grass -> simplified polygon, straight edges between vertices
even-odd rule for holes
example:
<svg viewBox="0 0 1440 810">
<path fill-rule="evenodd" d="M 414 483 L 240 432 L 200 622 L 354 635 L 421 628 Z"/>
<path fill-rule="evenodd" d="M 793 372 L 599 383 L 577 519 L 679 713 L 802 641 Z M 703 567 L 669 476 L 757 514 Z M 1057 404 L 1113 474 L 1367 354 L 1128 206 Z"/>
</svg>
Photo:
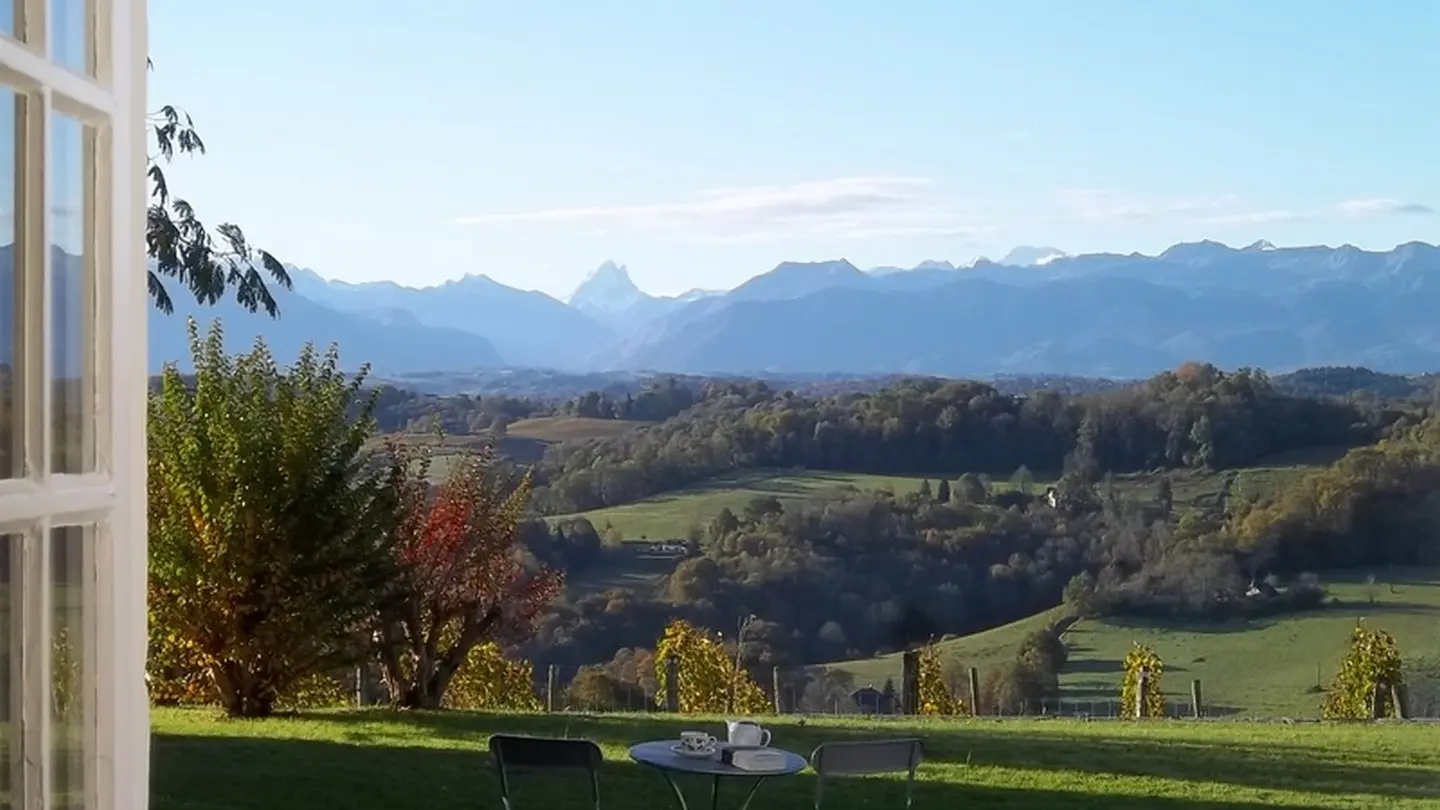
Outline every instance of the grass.
<svg viewBox="0 0 1440 810">
<path fill-rule="evenodd" d="M 1094 701 L 1097 713 L 1108 713 L 1108 701 L 1118 700 L 1124 656 L 1136 640 L 1153 648 L 1166 665 L 1162 684 L 1168 699 L 1189 706 L 1191 679 L 1201 679 L 1205 704 L 1211 714 L 1275 717 L 1317 717 L 1322 696 L 1314 687 L 1329 683 L 1347 647 L 1350 631 L 1362 617 L 1370 628 L 1387 630 L 1395 637 L 1404 657 L 1440 658 L 1440 570 L 1380 570 L 1374 587 L 1366 584 L 1363 572 L 1323 577 L 1332 600 L 1339 601 L 1316 610 L 1257 620 L 1199 624 L 1114 619 L 1077 621 L 1064 635 L 1070 658 L 1061 676 L 1062 699 L 1083 704 Z M 942 657 L 965 667 L 973 666 L 982 670 L 1011 658 L 1025 634 L 1064 614 L 1059 609 L 981 633 L 941 643 Z M 900 682 L 900 656 L 894 655 L 867 660 L 836 663 L 831 668 L 853 674 L 858 685 L 881 684 L 889 676 Z"/>
<path fill-rule="evenodd" d="M 889 721 L 868 723 L 787 717 L 770 720 L 775 745 L 806 755 L 821 742 L 913 735 L 923 738 L 925 754 L 915 792 L 915 807 L 1045 808 L 1052 810 L 1218 810 L 1242 808 L 1433 808 L 1440 805 L 1440 726 L 1387 724 L 1354 726 L 1158 722 L 1140 724 L 1058 721 Z M 485 752 L 488 736 L 496 732 L 590 738 L 600 744 L 606 758 L 600 774 L 602 806 L 616 810 L 675 807 L 661 776 L 629 762 L 625 750 L 636 741 L 675 738 L 683 728 L 723 729 L 715 718 L 681 719 L 657 715 L 516 715 L 342 712 L 264 721 L 220 721 L 207 711 L 154 710 L 150 806 L 156 810 L 295 810 L 327 806 L 361 810 L 419 807 L 435 810 L 499 806 L 497 781 Z M 584 777 L 521 775 L 512 780 L 516 809 L 590 807 Z M 827 783 L 825 808 L 903 808 L 903 782 L 893 776 Z M 755 797 L 755 808 L 809 807 L 815 778 L 810 772 L 768 780 Z M 707 782 L 679 780 L 691 802 L 701 803 L 708 792 Z M 746 784 L 724 784 L 721 806 L 737 806 Z"/>
<path fill-rule="evenodd" d="M 519 420 L 508 425 L 506 432 L 507 436 L 536 440 L 550 443 L 564 441 L 612 438 L 639 427 L 650 424 L 649 422 L 577 417 L 551 416 Z"/>
<path fill-rule="evenodd" d="M 1063 608 L 1057 608 L 989 630 L 940 642 L 942 660 L 952 662 L 963 667 L 976 667 L 982 675 L 992 667 L 1014 659 L 1021 642 L 1030 632 L 1045 628 L 1052 621 L 1065 615 Z M 879 689 L 887 679 L 893 679 L 897 687 L 902 683 L 901 653 L 871 658 L 840 662 L 828 665 L 828 669 L 851 674 L 857 688 L 869 685 Z"/>
<path fill-rule="evenodd" d="M 762 469 L 719 476 L 703 483 L 621 505 L 553 518 L 560 519 L 583 516 L 602 529 L 609 522 L 628 540 L 684 538 L 693 526 L 705 526 L 726 506 L 737 513 L 755 496 L 772 495 L 787 504 L 816 499 L 838 488 L 848 486 L 864 489 L 889 488 L 898 495 L 917 491 L 926 476 L 878 475 L 836 472 Z M 1255 467 L 1233 471 L 1213 472 L 1197 470 L 1171 471 L 1173 500 L 1178 508 L 1214 504 L 1228 483 L 1232 492 L 1264 495 L 1312 470 L 1316 464 L 1335 458 L 1335 450 L 1320 448 L 1300 458 L 1276 459 Z M 1123 497 L 1151 500 L 1157 491 L 1158 475 L 1138 473 L 1113 476 L 1112 483 Z M 1014 488 L 1008 480 L 994 480 L 991 488 L 1002 491 Z M 1042 491 L 1049 481 L 1036 480 L 1035 491 Z M 932 488 L 938 483 L 938 477 L 930 476 Z"/>
<path fill-rule="evenodd" d="M 556 516 L 552 521 L 584 516 L 601 530 L 608 523 L 620 531 L 627 540 L 660 540 L 684 538 L 693 526 L 704 526 L 726 506 L 738 514 L 753 497 L 770 495 L 787 504 L 818 498 L 829 491 L 848 486 L 864 489 L 889 488 L 898 494 L 918 491 L 922 477 L 874 475 L 832 472 L 800 472 L 769 470 L 755 470 L 717 477 L 703 483 L 630 503 L 572 515 Z"/>
<path fill-rule="evenodd" d="M 431 480 L 440 481 L 448 474 L 452 462 L 464 452 L 474 452 L 487 445 L 492 445 L 498 454 L 509 457 L 522 464 L 534 463 L 540 459 L 549 445 L 561 441 L 609 438 L 650 423 L 644 422 L 572 417 L 539 417 L 517 421 L 508 426 L 505 435 L 496 437 L 488 433 L 446 435 L 442 438 L 432 433 L 394 433 L 373 437 L 367 444 L 367 449 L 378 450 L 389 439 L 409 446 L 429 448 L 433 454 Z"/>
</svg>

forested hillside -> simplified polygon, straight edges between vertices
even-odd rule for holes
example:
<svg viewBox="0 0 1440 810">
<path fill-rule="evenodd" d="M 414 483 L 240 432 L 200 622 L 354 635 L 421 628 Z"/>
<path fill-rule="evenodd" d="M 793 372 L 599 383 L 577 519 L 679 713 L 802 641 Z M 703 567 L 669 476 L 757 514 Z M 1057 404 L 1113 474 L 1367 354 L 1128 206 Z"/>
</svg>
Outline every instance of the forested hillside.
<svg viewBox="0 0 1440 810">
<path fill-rule="evenodd" d="M 1191 364 L 1138 383 L 1019 382 L 1000 384 L 922 378 L 901 379 L 888 388 L 804 395 L 752 380 L 653 379 L 640 390 L 597 390 L 565 398 L 489 396 L 436 397 L 382 387 L 376 413 L 388 431 L 443 430 L 482 441 L 547 427 L 555 436 L 539 463 L 498 468 L 505 475 L 531 474 L 535 515 L 520 527 L 530 564 L 566 570 L 575 585 L 548 610 L 526 652 L 540 662 L 586 665 L 652 642 L 668 619 L 680 615 L 702 626 L 727 627 L 740 615 L 757 615 L 743 654 L 752 663 L 800 664 L 873 655 L 938 636 L 979 631 L 1065 604 L 1076 614 L 1212 619 L 1300 609 L 1323 600 L 1323 585 L 1311 572 L 1362 565 L 1423 564 L 1435 560 L 1429 490 L 1439 481 L 1440 441 L 1429 419 L 1426 383 L 1353 369 L 1319 369 L 1273 380 L 1262 372 Z M 854 473 L 928 476 L 935 481 L 901 495 L 842 488 L 796 497 L 755 496 L 691 526 L 686 553 L 674 562 L 641 563 L 613 529 L 587 520 L 583 512 L 665 493 L 720 476 L 799 468 Z M 1258 461 L 1308 456 L 1344 459 L 1307 477 L 1244 470 Z M 1170 474 L 1216 478 L 1212 496 L 1179 503 Z M 1269 575 L 1285 585 L 1273 600 L 1246 600 L 1248 585 Z M 1052 504 L 1036 481 L 1054 481 L 1059 498 Z M 571 515 L 548 523 L 537 514 Z M 1124 474 L 1123 492 L 1109 479 Z"/>
<path fill-rule="evenodd" d="M 1364 444 L 1375 440 L 1400 412 L 1378 404 L 1303 397 L 1281 392 L 1261 371 L 1225 372 L 1206 364 L 1189 364 L 1138 385 L 1071 397 L 1043 389 L 1027 396 L 1002 393 L 991 385 L 967 381 L 917 380 L 871 394 L 845 394 L 816 398 L 777 391 L 760 382 L 709 386 L 695 406 L 658 426 L 602 442 L 565 444 L 552 448 L 537 471 L 536 506 L 548 513 L 567 514 L 631 501 L 738 469 L 766 467 L 945 475 L 973 472 L 1008 476 L 1022 466 L 1036 473 L 1073 472 L 1092 479 L 1102 473 L 1185 467 L 1240 468 L 1267 455 L 1315 446 Z"/>
</svg>

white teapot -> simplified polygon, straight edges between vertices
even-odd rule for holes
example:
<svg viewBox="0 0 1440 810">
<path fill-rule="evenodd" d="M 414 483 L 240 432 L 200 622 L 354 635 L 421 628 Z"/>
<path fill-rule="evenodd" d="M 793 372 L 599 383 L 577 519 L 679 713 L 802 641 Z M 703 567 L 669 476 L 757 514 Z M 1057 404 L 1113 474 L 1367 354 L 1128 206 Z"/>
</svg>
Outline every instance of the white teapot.
<svg viewBox="0 0 1440 810">
<path fill-rule="evenodd" d="M 755 747 L 764 747 L 769 745 L 771 738 L 771 732 L 763 728 L 755 720 L 741 719 L 726 721 L 728 741 L 732 746 Z"/>
</svg>

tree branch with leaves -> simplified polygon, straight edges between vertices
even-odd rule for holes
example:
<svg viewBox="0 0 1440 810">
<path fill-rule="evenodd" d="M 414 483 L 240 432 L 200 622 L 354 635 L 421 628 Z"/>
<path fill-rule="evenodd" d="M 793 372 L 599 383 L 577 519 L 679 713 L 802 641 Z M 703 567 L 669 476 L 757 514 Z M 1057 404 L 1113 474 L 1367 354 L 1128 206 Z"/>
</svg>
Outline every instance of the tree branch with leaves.
<svg viewBox="0 0 1440 810">
<path fill-rule="evenodd" d="M 155 152 L 149 155 L 148 177 L 151 187 L 146 229 L 147 257 L 151 260 L 147 281 L 152 302 L 164 313 L 173 314 L 174 304 L 163 278 L 174 279 L 189 289 L 199 303 L 212 306 L 233 289 L 236 302 L 251 312 L 263 310 L 274 318 L 280 309 L 268 284 L 275 283 L 288 290 L 293 286 L 287 270 L 270 252 L 252 247 L 240 226 L 224 221 L 211 233 L 188 200 L 173 195 L 162 165 L 170 165 L 177 155 L 204 155 L 207 150 L 189 114 L 171 105 L 164 105 L 147 117 L 147 127 L 154 140 Z"/>
</svg>

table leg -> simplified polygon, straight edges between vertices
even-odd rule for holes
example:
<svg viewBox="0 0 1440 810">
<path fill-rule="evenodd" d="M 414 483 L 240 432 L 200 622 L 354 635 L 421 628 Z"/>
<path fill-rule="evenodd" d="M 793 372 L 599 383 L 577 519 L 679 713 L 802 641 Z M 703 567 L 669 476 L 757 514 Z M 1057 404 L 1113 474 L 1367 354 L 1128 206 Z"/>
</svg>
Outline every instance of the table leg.
<svg viewBox="0 0 1440 810">
<path fill-rule="evenodd" d="M 661 773 L 674 794 L 680 809 L 681 810 L 688 810 L 688 806 L 682 792 L 677 785 L 668 772 L 662 769 Z"/>
<path fill-rule="evenodd" d="M 761 784 L 765 781 L 765 777 L 762 776 L 757 778 L 749 791 L 740 807 L 740 810 L 748 810 L 750 803 Z"/>
<path fill-rule="evenodd" d="M 721 778 L 719 775 L 713 777 L 711 796 L 711 810 L 718 810 L 718 801 Z"/>
</svg>

